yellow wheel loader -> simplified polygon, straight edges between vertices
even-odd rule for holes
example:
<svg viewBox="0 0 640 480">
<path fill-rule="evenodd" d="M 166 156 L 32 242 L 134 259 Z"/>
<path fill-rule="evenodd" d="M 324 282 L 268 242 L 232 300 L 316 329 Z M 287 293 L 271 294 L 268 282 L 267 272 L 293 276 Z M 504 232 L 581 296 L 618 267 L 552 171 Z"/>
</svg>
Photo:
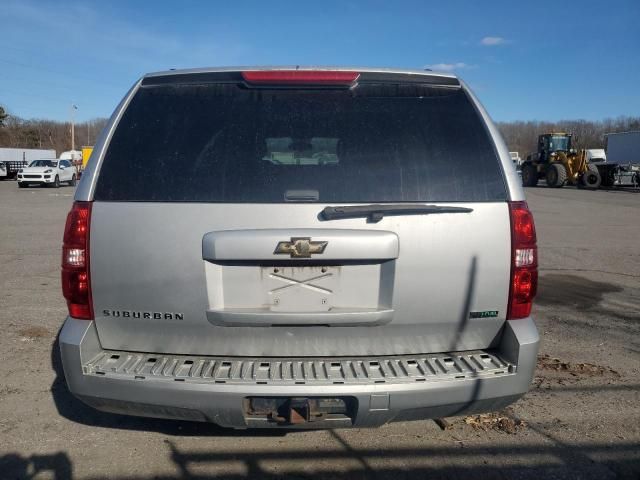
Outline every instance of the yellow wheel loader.
<svg viewBox="0 0 640 480">
<path fill-rule="evenodd" d="M 575 151 L 572 147 L 572 135 L 565 133 L 546 133 L 538 137 L 538 145 L 537 152 L 528 155 L 522 166 L 522 181 L 524 186 L 529 187 L 536 186 L 541 178 L 545 179 L 548 186 L 558 188 L 568 184 L 580 186 L 589 189 L 596 189 L 600 187 L 601 177 L 597 167 L 588 163 L 586 150 Z"/>
</svg>

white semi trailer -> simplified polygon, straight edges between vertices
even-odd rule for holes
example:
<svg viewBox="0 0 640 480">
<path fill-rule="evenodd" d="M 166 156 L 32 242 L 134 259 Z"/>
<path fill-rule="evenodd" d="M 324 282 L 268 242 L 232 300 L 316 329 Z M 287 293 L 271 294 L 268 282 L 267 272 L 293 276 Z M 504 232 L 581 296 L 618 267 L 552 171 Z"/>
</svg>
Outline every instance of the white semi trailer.
<svg viewBox="0 0 640 480">
<path fill-rule="evenodd" d="M 0 148 L 0 179 L 11 178 L 15 178 L 19 169 L 31 163 L 31 161 L 41 159 L 56 159 L 56 150 L 33 149 L 11 148 Z"/>
<path fill-rule="evenodd" d="M 614 133 L 607 134 L 607 161 L 612 163 L 625 164 L 640 164 L 640 131 L 630 131 L 632 132 Z"/>
<path fill-rule="evenodd" d="M 607 187 L 615 185 L 632 185 L 640 188 L 640 131 L 629 131 L 631 132 L 611 133 L 606 135 L 606 158 L 605 162 L 596 164 L 600 172 L 603 186 Z"/>
</svg>

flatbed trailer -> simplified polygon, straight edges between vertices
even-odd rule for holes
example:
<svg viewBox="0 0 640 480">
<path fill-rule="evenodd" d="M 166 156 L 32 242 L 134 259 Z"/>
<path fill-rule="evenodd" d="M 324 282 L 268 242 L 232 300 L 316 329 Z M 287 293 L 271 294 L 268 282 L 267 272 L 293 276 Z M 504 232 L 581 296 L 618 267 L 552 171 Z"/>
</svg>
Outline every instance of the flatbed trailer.
<svg viewBox="0 0 640 480">
<path fill-rule="evenodd" d="M 7 171 L 5 176 L 7 179 L 11 179 L 15 178 L 19 170 L 20 169 L 27 165 L 27 163 L 23 161 L 2 161 L 4 167 L 3 170 Z"/>
<path fill-rule="evenodd" d="M 640 188 L 640 164 L 621 164 L 605 162 L 600 163 L 592 163 L 598 168 L 602 181 L 601 183 L 602 187 L 625 186 L 630 186 Z"/>
</svg>

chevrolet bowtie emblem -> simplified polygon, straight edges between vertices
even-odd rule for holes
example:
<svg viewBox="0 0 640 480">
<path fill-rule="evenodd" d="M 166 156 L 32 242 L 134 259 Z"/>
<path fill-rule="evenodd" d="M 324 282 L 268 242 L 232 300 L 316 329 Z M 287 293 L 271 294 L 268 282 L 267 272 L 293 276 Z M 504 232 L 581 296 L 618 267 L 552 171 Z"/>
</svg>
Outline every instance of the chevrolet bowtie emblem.
<svg viewBox="0 0 640 480">
<path fill-rule="evenodd" d="M 310 258 L 312 254 L 322 254 L 324 251 L 328 243 L 327 241 L 313 241 L 308 237 L 293 237 L 288 241 L 280 241 L 275 249 L 274 254 L 289 254 L 293 258 Z"/>
</svg>

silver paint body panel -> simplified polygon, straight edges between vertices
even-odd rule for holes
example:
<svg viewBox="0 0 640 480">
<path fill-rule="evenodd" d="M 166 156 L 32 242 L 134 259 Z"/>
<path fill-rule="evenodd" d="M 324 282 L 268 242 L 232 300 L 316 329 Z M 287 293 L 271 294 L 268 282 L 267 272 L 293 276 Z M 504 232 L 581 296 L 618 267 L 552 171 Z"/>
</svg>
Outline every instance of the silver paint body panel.
<svg viewBox="0 0 640 480">
<path fill-rule="evenodd" d="M 91 271 L 94 307 L 99 337 L 105 348 L 183 354 L 252 355 L 280 356 L 295 355 L 387 355 L 485 348 L 498 340 L 505 318 L 510 264 L 510 231 L 507 203 L 456 204 L 473 208 L 473 213 L 405 216 L 391 216 L 371 225 L 364 218 L 322 221 L 316 217 L 324 204 L 239 204 L 115 203 L 93 202 L 91 230 Z M 330 305 L 337 308 L 394 310 L 393 320 L 376 328 L 362 327 L 291 326 L 275 328 L 231 327 L 211 324 L 206 312 L 227 308 L 276 308 L 261 299 L 268 286 L 263 280 L 261 267 L 283 262 L 288 265 L 311 263 L 318 259 L 245 259 L 236 263 L 204 259 L 214 253 L 203 247 L 203 239 L 216 230 L 252 230 L 307 231 L 315 228 L 346 231 L 359 230 L 379 233 L 382 239 L 398 237 L 398 258 L 380 259 L 395 255 L 394 247 L 383 253 L 363 249 L 364 263 L 353 264 L 342 259 L 327 259 L 330 266 L 340 267 L 350 294 L 348 299 L 343 295 Z M 104 309 L 184 313 L 184 320 L 116 318 L 101 315 Z M 468 311 L 498 311 L 498 317 L 468 319 Z M 317 310 L 312 306 L 314 292 L 309 292 L 309 304 L 300 312 Z M 274 236 L 265 251 L 275 248 L 276 240 L 289 237 Z M 308 293 L 297 287 L 297 295 Z"/>
</svg>

